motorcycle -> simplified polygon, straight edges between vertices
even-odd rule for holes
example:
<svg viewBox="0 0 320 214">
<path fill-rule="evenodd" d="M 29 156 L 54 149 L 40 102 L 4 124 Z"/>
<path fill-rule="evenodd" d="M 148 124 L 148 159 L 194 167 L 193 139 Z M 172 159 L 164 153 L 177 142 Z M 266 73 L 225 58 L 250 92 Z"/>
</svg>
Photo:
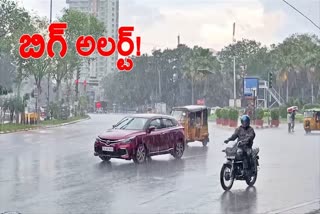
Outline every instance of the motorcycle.
<svg viewBox="0 0 320 214">
<path fill-rule="evenodd" d="M 245 169 L 244 164 L 244 152 L 240 147 L 239 149 L 239 144 L 241 144 L 241 140 L 232 147 L 233 148 L 229 147 L 221 151 L 226 153 L 226 157 L 227 161 L 223 165 L 221 169 L 220 176 L 220 181 L 222 188 L 226 191 L 230 190 L 233 186 L 234 180 L 245 180 L 248 186 L 253 186 L 257 179 L 259 162 L 259 158 L 258 154 L 259 152 L 259 148 L 252 149 L 252 153 L 251 158 L 252 158 L 252 162 L 250 170 Z"/>
</svg>

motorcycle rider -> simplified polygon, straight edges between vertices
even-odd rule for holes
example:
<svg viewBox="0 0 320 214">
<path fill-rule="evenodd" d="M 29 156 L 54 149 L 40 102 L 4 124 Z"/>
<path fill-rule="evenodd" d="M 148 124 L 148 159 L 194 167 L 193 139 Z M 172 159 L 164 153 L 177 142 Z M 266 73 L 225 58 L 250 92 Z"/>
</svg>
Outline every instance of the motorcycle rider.
<svg viewBox="0 0 320 214">
<path fill-rule="evenodd" d="M 243 115 L 241 118 L 241 126 L 239 126 L 231 137 L 223 142 L 227 144 L 229 141 L 233 141 L 237 139 L 242 142 L 239 144 L 239 148 L 242 149 L 246 157 L 244 160 L 244 168 L 250 170 L 252 165 L 252 156 L 251 158 L 253 141 L 254 140 L 256 135 L 254 130 L 250 125 L 250 117 L 247 115 Z"/>
</svg>

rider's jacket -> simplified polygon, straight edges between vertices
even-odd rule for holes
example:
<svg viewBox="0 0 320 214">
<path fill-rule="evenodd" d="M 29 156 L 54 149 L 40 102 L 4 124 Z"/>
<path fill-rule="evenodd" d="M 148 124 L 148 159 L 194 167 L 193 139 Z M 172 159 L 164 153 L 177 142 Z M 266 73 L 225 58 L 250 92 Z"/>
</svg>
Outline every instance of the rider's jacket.
<svg viewBox="0 0 320 214">
<path fill-rule="evenodd" d="M 256 135 L 253 128 L 250 126 L 249 126 L 245 128 L 241 126 L 237 128 L 234 133 L 230 138 L 228 138 L 229 141 L 233 141 L 237 139 L 239 140 L 237 141 L 242 141 L 247 147 L 252 148 L 253 142 L 254 139 Z"/>
</svg>

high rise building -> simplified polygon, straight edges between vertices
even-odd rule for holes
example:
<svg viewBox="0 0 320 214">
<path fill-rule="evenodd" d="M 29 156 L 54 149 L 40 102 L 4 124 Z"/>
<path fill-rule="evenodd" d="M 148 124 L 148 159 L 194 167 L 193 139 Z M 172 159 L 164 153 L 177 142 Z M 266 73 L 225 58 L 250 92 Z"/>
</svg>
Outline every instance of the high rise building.
<svg viewBox="0 0 320 214">
<path fill-rule="evenodd" d="M 66 2 L 69 6 L 69 9 L 74 9 L 83 12 L 87 13 L 91 13 L 104 23 L 105 31 L 105 36 L 114 38 L 114 39 L 118 40 L 119 16 L 119 0 L 66 0 Z M 109 73 L 116 71 L 116 62 L 118 58 L 117 52 L 115 54 L 109 57 L 103 57 L 99 55 L 94 55 L 90 57 L 94 58 L 88 63 L 84 63 L 81 69 L 81 79 L 85 79 L 89 81 L 93 79 L 100 81 L 104 77 Z"/>
</svg>

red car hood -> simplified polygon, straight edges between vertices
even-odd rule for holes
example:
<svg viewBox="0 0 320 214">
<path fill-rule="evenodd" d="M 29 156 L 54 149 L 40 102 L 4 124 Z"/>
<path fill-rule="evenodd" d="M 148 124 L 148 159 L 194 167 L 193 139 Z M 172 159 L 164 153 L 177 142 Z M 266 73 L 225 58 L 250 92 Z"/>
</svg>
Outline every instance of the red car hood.
<svg viewBox="0 0 320 214">
<path fill-rule="evenodd" d="M 128 138 L 134 136 L 138 134 L 143 133 L 143 131 L 131 130 L 127 130 L 113 129 L 109 129 L 104 133 L 98 136 L 102 139 L 114 140 L 118 140 Z"/>
</svg>

